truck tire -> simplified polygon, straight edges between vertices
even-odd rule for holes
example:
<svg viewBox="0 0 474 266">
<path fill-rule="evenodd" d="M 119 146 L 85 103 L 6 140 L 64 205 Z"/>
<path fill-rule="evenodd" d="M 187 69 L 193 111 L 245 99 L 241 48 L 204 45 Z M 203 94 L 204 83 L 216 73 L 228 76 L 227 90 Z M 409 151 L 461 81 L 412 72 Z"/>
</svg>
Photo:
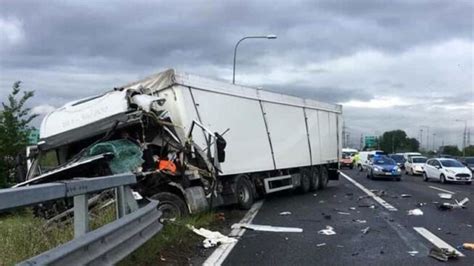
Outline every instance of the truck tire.
<svg viewBox="0 0 474 266">
<path fill-rule="evenodd" d="M 303 194 L 306 193 L 310 190 L 311 186 L 312 173 L 311 172 L 309 169 L 303 168 L 300 172 L 300 186 L 297 191 Z"/>
<path fill-rule="evenodd" d="M 325 189 L 327 186 L 329 178 L 329 175 L 328 170 L 326 166 L 322 166 L 321 169 L 320 179 L 319 184 L 319 189 Z"/>
<path fill-rule="evenodd" d="M 310 190 L 313 191 L 317 190 L 319 188 L 320 176 L 320 171 L 318 167 L 315 166 L 311 168 L 311 181 Z"/>
<path fill-rule="evenodd" d="M 187 216 L 189 213 L 187 206 L 185 202 L 182 198 L 175 194 L 168 192 L 159 192 L 151 197 L 151 198 L 159 201 L 158 205 L 158 209 L 162 212 L 161 218 L 166 220 L 179 218 Z"/>
<path fill-rule="evenodd" d="M 253 190 L 252 185 L 248 179 L 244 177 L 240 177 L 242 178 L 239 178 L 236 185 L 236 189 L 237 203 L 239 207 L 240 208 L 246 210 L 250 209 L 253 204 L 254 200 Z"/>
</svg>

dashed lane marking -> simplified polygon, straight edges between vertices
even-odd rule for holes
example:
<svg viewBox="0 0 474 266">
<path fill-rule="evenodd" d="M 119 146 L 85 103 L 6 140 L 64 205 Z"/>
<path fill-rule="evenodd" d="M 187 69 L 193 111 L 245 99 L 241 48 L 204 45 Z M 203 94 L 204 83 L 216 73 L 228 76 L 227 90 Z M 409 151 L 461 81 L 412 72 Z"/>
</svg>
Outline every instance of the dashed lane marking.
<svg viewBox="0 0 474 266">
<path fill-rule="evenodd" d="M 353 184 L 364 192 L 385 208 L 390 211 L 398 211 L 396 208 L 381 198 L 359 183 L 344 173 L 342 172 L 340 172 L 340 174 Z"/>
<path fill-rule="evenodd" d="M 242 228 L 234 228 L 229 235 L 229 237 L 236 237 L 237 241 L 235 242 L 220 245 L 202 265 L 208 266 L 215 265 L 221 265 L 230 253 L 237 243 L 238 239 L 245 233 L 246 229 Z M 263 201 L 258 201 L 260 202 L 255 203 L 251 208 L 240 221 L 239 223 L 243 224 L 250 223 L 254 219 L 262 205 L 263 205 Z"/>
<path fill-rule="evenodd" d="M 429 186 L 430 188 L 444 192 L 452 194 L 455 194 L 455 192 L 454 192 L 440 188 L 433 186 Z"/>
<path fill-rule="evenodd" d="M 456 249 L 435 235 L 425 228 L 423 227 L 414 227 L 412 228 L 416 231 L 426 239 L 439 248 L 446 249 L 449 251 L 454 251 L 458 256 L 462 257 L 466 256 L 464 254 L 460 252 Z"/>
</svg>

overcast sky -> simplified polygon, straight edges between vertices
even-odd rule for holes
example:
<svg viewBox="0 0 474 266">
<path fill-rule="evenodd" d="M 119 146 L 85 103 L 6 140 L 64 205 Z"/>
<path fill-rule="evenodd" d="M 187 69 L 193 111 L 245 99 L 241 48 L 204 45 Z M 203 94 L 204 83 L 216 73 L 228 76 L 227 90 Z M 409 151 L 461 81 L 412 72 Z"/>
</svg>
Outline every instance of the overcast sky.
<svg viewBox="0 0 474 266">
<path fill-rule="evenodd" d="M 255 86 L 319 100 L 343 104 L 345 121 L 352 143 L 359 143 L 361 134 L 379 134 L 392 129 L 404 129 L 410 136 L 420 138 L 420 128 L 424 130 L 424 145 L 426 145 L 426 126 L 430 127 L 430 148 L 434 132 L 436 144 L 456 144 L 461 146 L 464 124 L 455 119 L 467 120 L 474 134 L 474 84 L 473 80 L 474 42 L 474 0 L 433 1 L 245 1 L 44 1 L 0 0 L 0 99 L 4 101 L 14 80 L 22 80 L 24 88 L 37 91 L 31 103 L 34 111 L 42 114 L 69 101 L 101 92 L 169 68 L 219 79 L 232 80 L 233 45 L 243 36 L 274 34 L 279 38 L 275 40 L 246 40 L 238 48 L 236 83 Z"/>
</svg>

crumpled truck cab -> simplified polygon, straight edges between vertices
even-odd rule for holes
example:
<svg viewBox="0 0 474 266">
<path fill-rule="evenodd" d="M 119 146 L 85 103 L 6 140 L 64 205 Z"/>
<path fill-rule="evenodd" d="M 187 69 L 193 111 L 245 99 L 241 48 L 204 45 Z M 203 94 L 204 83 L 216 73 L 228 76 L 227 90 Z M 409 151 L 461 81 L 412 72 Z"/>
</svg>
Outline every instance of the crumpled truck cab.
<svg viewBox="0 0 474 266">
<path fill-rule="evenodd" d="M 91 177 L 128 172 L 137 174 L 138 185 L 133 188 L 143 197 L 159 200 L 164 217 L 177 217 L 190 213 L 198 212 L 208 208 L 210 199 L 216 186 L 216 173 L 219 169 L 219 161 L 212 157 L 211 146 L 207 147 L 208 153 L 193 142 L 192 132 L 184 132 L 183 127 L 175 124 L 170 114 L 163 106 L 167 99 L 155 95 L 141 85 L 116 89 L 105 94 L 87 98 L 69 103 L 47 115 L 42 122 L 40 130 L 40 141 L 37 148 L 37 155 L 29 170 L 27 181 L 16 186 L 49 182 L 77 177 Z M 216 138 L 215 134 L 209 134 L 209 139 Z"/>
</svg>

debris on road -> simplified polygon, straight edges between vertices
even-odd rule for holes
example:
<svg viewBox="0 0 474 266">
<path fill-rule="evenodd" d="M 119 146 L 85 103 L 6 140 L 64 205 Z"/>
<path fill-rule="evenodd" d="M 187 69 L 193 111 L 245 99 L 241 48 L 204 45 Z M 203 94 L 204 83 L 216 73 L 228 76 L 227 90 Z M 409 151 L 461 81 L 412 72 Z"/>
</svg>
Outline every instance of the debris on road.
<svg viewBox="0 0 474 266">
<path fill-rule="evenodd" d="M 361 230 L 361 231 L 363 235 L 364 235 L 368 233 L 370 229 L 370 227 L 367 227 Z"/>
<path fill-rule="evenodd" d="M 408 198 L 413 197 L 409 194 L 401 194 L 400 196 L 403 198 Z"/>
<path fill-rule="evenodd" d="M 329 214 L 322 213 L 323 217 L 328 220 L 329 220 L 333 217 Z"/>
<path fill-rule="evenodd" d="M 463 243 L 462 247 L 464 248 L 462 249 L 469 250 L 474 250 L 474 243 Z"/>
<path fill-rule="evenodd" d="M 203 228 L 197 229 L 193 226 L 188 225 L 187 227 L 195 233 L 205 238 L 203 241 L 203 247 L 206 248 L 214 247 L 220 244 L 231 243 L 238 241 L 234 238 L 226 236 L 216 231 L 211 231 Z"/>
<path fill-rule="evenodd" d="M 449 210 L 458 208 L 465 208 L 467 203 L 469 202 L 469 199 L 467 198 L 465 198 L 459 202 L 456 199 L 455 202 L 457 203 L 449 203 L 445 202 L 438 206 L 439 209 L 442 210 Z"/>
<path fill-rule="evenodd" d="M 312 195 L 315 197 L 318 195 L 316 193 Z"/>
<path fill-rule="evenodd" d="M 318 247 L 326 246 L 326 243 L 321 243 L 319 244 L 315 245 Z"/>
<path fill-rule="evenodd" d="M 452 198 L 452 194 L 446 193 L 440 193 L 438 194 L 440 198 L 445 199 L 450 199 Z"/>
<path fill-rule="evenodd" d="M 412 256 L 414 256 L 420 252 L 417 251 L 408 251 L 408 255 L 409 254 Z"/>
<path fill-rule="evenodd" d="M 417 203 L 416 206 L 419 207 L 425 206 L 427 203 Z"/>
<path fill-rule="evenodd" d="M 279 216 L 280 215 L 281 216 L 287 216 L 293 214 L 289 211 L 283 211 L 285 212 L 280 212 Z"/>
<path fill-rule="evenodd" d="M 355 220 L 352 221 L 354 221 L 361 224 L 364 224 L 368 221 L 364 220 L 360 220 L 359 219 Z"/>
<path fill-rule="evenodd" d="M 429 256 L 441 261 L 445 262 L 449 260 L 447 259 L 454 258 L 458 258 L 458 256 L 454 250 L 450 251 L 444 248 L 434 247 L 430 249 Z"/>
<path fill-rule="evenodd" d="M 408 211 L 408 215 L 415 216 L 419 216 L 423 215 L 423 211 L 422 210 L 417 208 L 418 209 L 413 209 Z"/>
<path fill-rule="evenodd" d="M 383 190 L 369 190 L 377 196 L 382 197 L 386 195 L 386 192 Z"/>
<path fill-rule="evenodd" d="M 334 235 L 337 233 L 334 230 L 334 228 L 328 225 L 327 227 L 326 225 L 326 229 L 321 229 L 323 230 L 318 231 L 318 234 L 327 235 Z"/>
<path fill-rule="evenodd" d="M 351 207 L 348 209 L 352 210 L 356 210 L 356 207 Z"/>
<path fill-rule="evenodd" d="M 344 212 L 338 212 L 338 214 L 343 215 L 350 215 L 350 213 Z"/>
<path fill-rule="evenodd" d="M 225 221 L 225 214 L 222 212 L 218 212 L 220 213 L 216 213 L 215 216 L 216 220 L 221 221 Z"/>
<path fill-rule="evenodd" d="M 243 228 L 252 230 L 256 231 L 277 232 L 282 232 L 299 233 L 303 232 L 303 228 L 289 227 L 280 227 L 267 225 L 247 224 L 236 223 L 231 226 L 232 229 L 239 228 Z"/>
<path fill-rule="evenodd" d="M 375 208 L 375 205 L 373 204 L 359 204 L 358 207 L 362 207 L 373 208 L 371 209 Z"/>
</svg>

